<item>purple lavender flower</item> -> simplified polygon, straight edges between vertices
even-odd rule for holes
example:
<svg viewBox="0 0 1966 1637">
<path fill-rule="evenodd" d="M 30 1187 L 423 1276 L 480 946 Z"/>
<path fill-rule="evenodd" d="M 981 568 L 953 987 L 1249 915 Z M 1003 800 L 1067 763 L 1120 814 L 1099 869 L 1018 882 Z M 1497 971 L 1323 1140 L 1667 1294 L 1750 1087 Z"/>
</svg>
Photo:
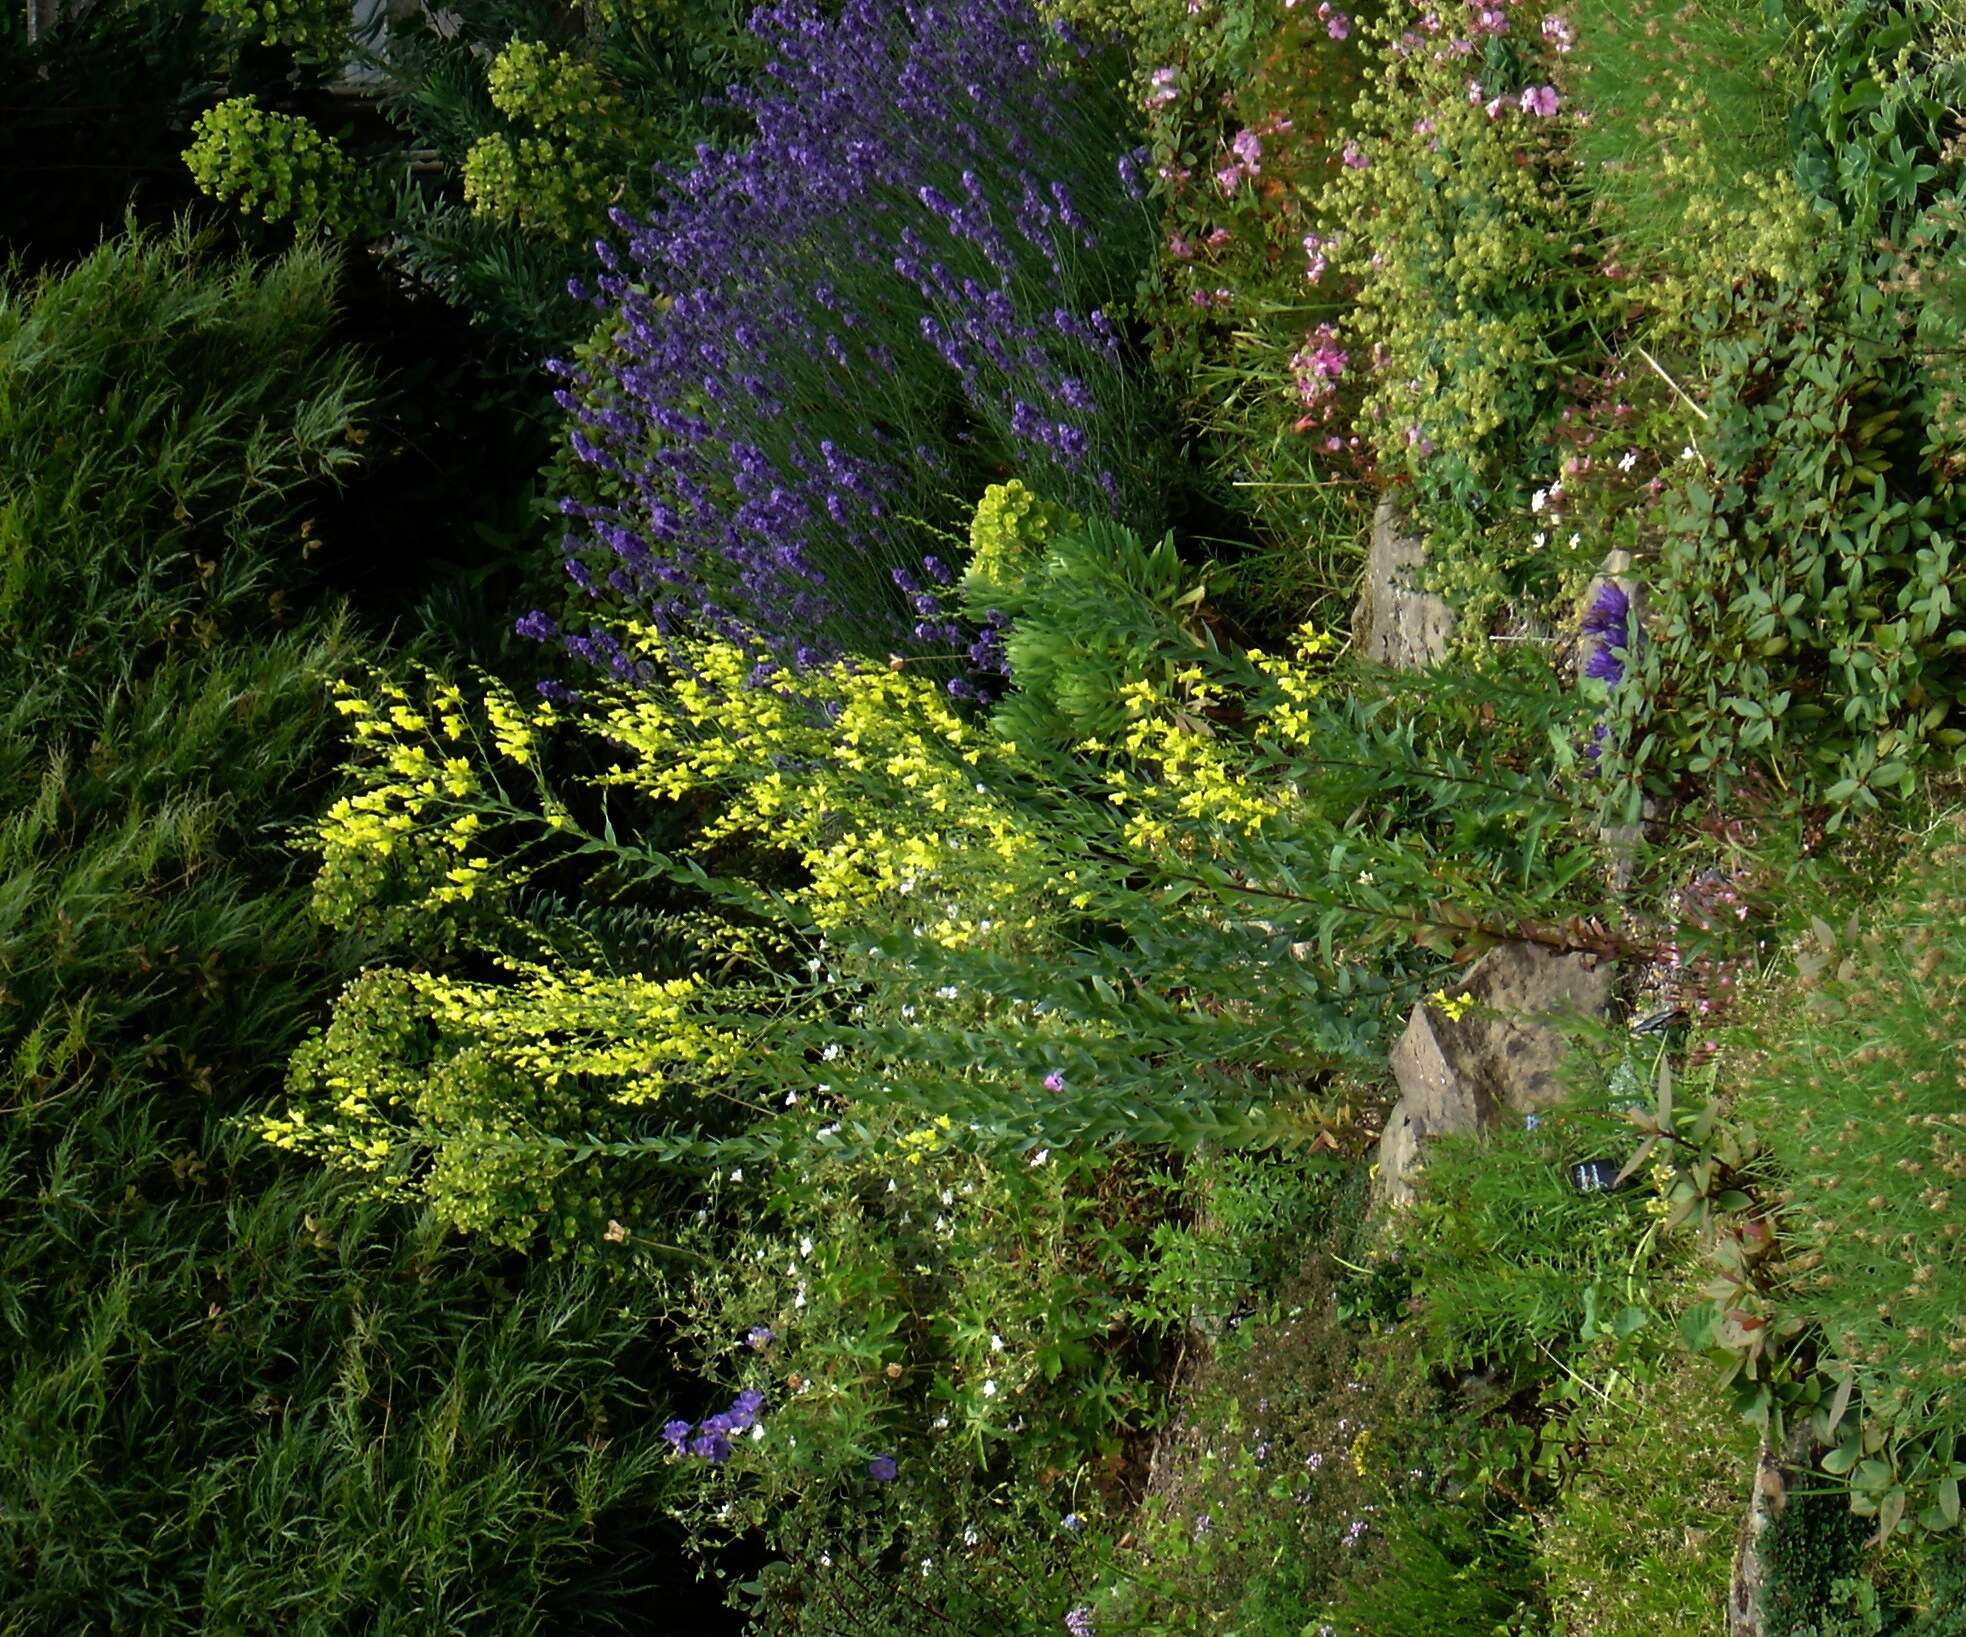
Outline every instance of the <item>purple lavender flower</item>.
<svg viewBox="0 0 1966 1637">
<path fill-rule="evenodd" d="M 1093 1637 L 1096 1630 L 1094 1611 L 1088 1605 L 1079 1605 L 1068 1611 L 1064 1617 L 1064 1627 L 1070 1637 Z"/>
<path fill-rule="evenodd" d="M 886 1483 L 896 1480 L 898 1471 L 896 1459 L 890 1455 L 881 1455 L 870 1460 L 867 1465 L 868 1474 L 875 1482 Z"/>
<path fill-rule="evenodd" d="M 727 99 L 756 132 L 741 148 L 699 147 L 695 168 L 668 176 L 667 196 L 647 221 L 619 214 L 626 255 L 601 257 L 593 295 L 613 309 L 614 349 L 605 368 L 556 367 L 578 457 L 609 477 L 613 500 L 562 508 L 620 562 L 612 574 L 568 564 L 583 591 L 641 605 L 664 631 L 690 624 L 731 635 L 755 632 L 775 655 L 884 654 L 911 645 L 912 614 L 890 573 L 922 562 L 917 517 L 955 523 L 948 500 L 1009 453 L 1048 494 L 1084 505 L 1114 482 L 1090 457 L 1119 443 L 1118 339 L 1096 308 L 1131 289 L 1148 230 L 1119 96 L 1064 60 L 1079 47 L 1049 43 L 1031 0 L 965 0 L 896 7 L 883 0 L 777 0 L 751 17 L 765 67 Z M 963 427 L 952 444 L 974 470 L 947 472 L 949 450 L 902 441 L 898 427 Z M 1070 334 L 1045 321 L 1054 310 L 1089 313 L 1090 327 Z M 827 247 L 823 277 L 814 278 L 813 245 Z"/>
<path fill-rule="evenodd" d="M 672 1419 L 663 1425 L 662 1435 L 676 1453 L 681 1454 L 692 1432 L 692 1423 L 683 1419 Z"/>
<path fill-rule="evenodd" d="M 745 1339 L 747 1346 L 754 1350 L 764 1350 L 775 1338 L 775 1332 L 768 1326 L 754 1326 L 748 1331 Z"/>
<path fill-rule="evenodd" d="M 1054 1093 L 1062 1093 L 1066 1087 L 1066 1076 L 1062 1070 L 1053 1070 L 1045 1076 L 1043 1083 L 1045 1090 Z"/>
</svg>

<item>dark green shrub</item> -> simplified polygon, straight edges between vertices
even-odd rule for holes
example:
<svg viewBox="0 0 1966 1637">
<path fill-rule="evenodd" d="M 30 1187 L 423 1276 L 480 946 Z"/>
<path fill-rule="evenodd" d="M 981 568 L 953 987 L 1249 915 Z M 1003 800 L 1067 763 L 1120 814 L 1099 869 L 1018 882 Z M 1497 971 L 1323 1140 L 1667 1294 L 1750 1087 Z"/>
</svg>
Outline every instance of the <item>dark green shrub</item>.
<svg viewBox="0 0 1966 1637">
<path fill-rule="evenodd" d="M 325 677 L 360 660 L 348 623 L 296 595 L 305 508 L 351 459 L 367 378 L 326 343 L 335 289 L 333 261 L 307 250 L 264 267 L 218 259 L 209 240 L 183 232 L 109 243 L 71 272 L 0 293 L 0 811 L 0 1339 L 0 1626 L 13 1631 L 432 1632 L 594 1629 L 624 1613 L 651 1565 L 643 1523 L 653 1493 L 652 1372 L 644 1319 L 591 1279 L 448 1248 L 436 1228 L 387 1217 L 312 1169 L 289 1168 L 243 1123 L 278 1092 L 287 1052 L 362 951 L 315 926 L 281 833 L 318 806 L 330 743 Z"/>
</svg>

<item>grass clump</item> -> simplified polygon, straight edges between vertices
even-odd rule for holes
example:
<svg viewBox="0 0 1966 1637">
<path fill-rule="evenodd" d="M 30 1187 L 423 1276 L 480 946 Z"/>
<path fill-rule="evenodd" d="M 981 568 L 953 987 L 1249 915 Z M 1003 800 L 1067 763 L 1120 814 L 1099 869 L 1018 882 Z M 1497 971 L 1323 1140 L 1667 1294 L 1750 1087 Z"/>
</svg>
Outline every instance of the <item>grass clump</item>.
<svg viewBox="0 0 1966 1637">
<path fill-rule="evenodd" d="M 310 504 L 354 459 L 368 375 L 329 343 L 336 266 L 315 249 L 256 266 L 183 229 L 110 241 L 69 272 L 0 287 L 0 888 L 0 1600 L 7 1630 L 517 1632 L 605 1622 L 642 1571 L 635 1543 L 651 1465 L 643 1324 L 577 1275 L 504 1263 L 356 1201 L 324 1175 L 283 1163 L 241 1119 L 275 1093 L 283 1055 L 361 948 L 314 925 L 281 832 L 315 806 L 331 746 L 325 678 L 361 657 L 347 620 L 295 593 Z M 599 1570 L 574 1572 L 599 1541 L 612 1546 Z"/>
</svg>

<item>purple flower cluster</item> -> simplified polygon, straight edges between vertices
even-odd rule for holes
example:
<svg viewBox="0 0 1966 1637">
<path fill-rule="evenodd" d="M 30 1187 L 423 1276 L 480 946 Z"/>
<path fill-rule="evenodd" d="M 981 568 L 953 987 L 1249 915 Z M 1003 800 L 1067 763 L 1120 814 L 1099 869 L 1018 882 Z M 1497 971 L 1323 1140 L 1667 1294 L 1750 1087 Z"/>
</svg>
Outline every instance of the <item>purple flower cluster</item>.
<svg viewBox="0 0 1966 1637">
<path fill-rule="evenodd" d="M 1635 642 L 1630 595 L 1613 579 L 1606 579 L 1591 600 L 1581 620 L 1581 630 L 1589 642 L 1590 650 L 1583 667 L 1583 674 L 1614 687 L 1625 677 L 1625 667 Z"/>
<path fill-rule="evenodd" d="M 1623 682 L 1637 639 L 1631 596 L 1615 579 L 1605 579 L 1586 608 L 1579 625 L 1588 649 L 1582 673 L 1615 689 Z M 1598 721 L 1583 754 L 1594 764 L 1601 756 L 1608 733 L 1607 723 Z"/>
<path fill-rule="evenodd" d="M 738 1394 L 728 1409 L 693 1425 L 685 1419 L 674 1419 L 663 1425 L 662 1434 L 676 1454 L 688 1454 L 711 1465 L 721 1465 L 730 1458 L 732 1437 L 750 1430 L 760 1423 L 765 1402 L 765 1394 L 753 1388 Z"/>
<path fill-rule="evenodd" d="M 1061 501 L 1119 503 L 1128 485 L 1120 336 L 1105 311 L 1145 260 L 1148 218 L 1138 204 L 1138 155 L 1125 150 L 1125 108 L 1097 76 L 1064 71 L 1072 45 L 1046 33 L 1028 0 L 788 0 L 759 9 L 749 24 L 769 57 L 752 88 L 729 93 L 757 134 L 728 152 L 705 147 L 646 222 L 616 213 L 627 254 L 600 243 L 594 303 L 613 315 L 609 345 L 589 364 L 553 363 L 576 451 L 604 498 L 565 502 L 569 575 L 596 602 L 614 595 L 649 611 L 664 631 L 683 623 L 736 639 L 759 636 L 785 664 L 949 647 L 933 597 L 900 577 L 924 572 L 924 518 L 941 525 L 982 486 L 971 476 L 1005 460 Z M 566 635 L 569 652 L 623 674 L 597 637 Z M 548 637 L 550 621 L 528 615 L 523 633 Z"/>
</svg>

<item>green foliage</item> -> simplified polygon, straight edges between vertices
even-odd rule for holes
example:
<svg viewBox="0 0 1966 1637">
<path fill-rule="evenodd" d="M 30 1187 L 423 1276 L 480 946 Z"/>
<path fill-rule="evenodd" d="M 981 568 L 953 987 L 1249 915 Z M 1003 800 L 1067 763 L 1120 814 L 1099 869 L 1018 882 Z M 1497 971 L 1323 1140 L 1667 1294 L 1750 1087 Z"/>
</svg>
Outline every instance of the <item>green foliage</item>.
<svg viewBox="0 0 1966 1637">
<path fill-rule="evenodd" d="M 1359 431 L 1372 442 L 1381 474 L 1406 472 L 1417 487 L 1422 525 L 1459 535 L 1488 507 L 1520 504 L 1531 452 L 1550 438 L 1559 406 L 1559 374 L 1585 358 L 1604 285 L 1581 254 L 1582 222 L 1549 157 L 1534 152 L 1549 135 L 1491 115 L 1466 91 L 1467 63 L 1450 53 L 1385 51 L 1352 115 L 1352 147 L 1359 163 L 1340 167 L 1326 205 L 1344 232 L 1333 260 L 1357 281 L 1353 310 L 1342 329 L 1356 354 L 1382 348 L 1380 366 L 1363 399 Z M 1395 7 L 1379 31 L 1386 43 L 1415 20 L 1405 7 Z"/>
<path fill-rule="evenodd" d="M 347 45 L 351 29 L 350 8 L 336 0 L 205 0 L 212 15 L 243 34 L 256 35 L 265 46 L 287 44 L 324 57 Z"/>
<path fill-rule="evenodd" d="M 1547 1363 L 1551 1346 L 1571 1346 L 1597 1325 L 1644 1323 L 1649 1254 L 1654 1253 L 1653 1213 L 1641 1193 L 1580 1191 L 1569 1174 L 1571 1164 L 1614 1154 L 1622 1147 L 1612 1118 L 1585 1106 L 1553 1109 L 1489 1139 L 1444 1138 L 1430 1148 L 1416 1206 L 1400 1224 L 1397 1243 L 1415 1295 L 1422 1301 L 1429 1356 L 1449 1368 L 1500 1367 L 1511 1374 L 1537 1375 Z"/>
<path fill-rule="evenodd" d="M 487 93 L 498 113 L 530 134 L 487 134 L 474 143 L 463 163 L 463 197 L 481 216 L 516 222 L 523 231 L 566 241 L 589 239 L 606 225 L 606 209 L 628 189 L 623 163 L 646 152 L 653 145 L 595 64 L 533 42 L 512 40 L 486 70 Z"/>
<path fill-rule="evenodd" d="M 1656 609 L 1630 685 L 1618 695 L 1633 772 L 1661 763 L 1701 775 L 1723 796 L 1755 766 L 1838 807 L 1872 808 L 1909 790 L 1916 768 L 1966 741 L 1966 731 L 1949 720 L 1960 690 L 1953 540 L 1957 507 L 1934 495 L 1911 445 L 1916 380 L 1873 293 L 1854 286 L 1828 291 L 1797 286 L 1785 292 L 1744 290 L 1699 316 L 1700 370 L 1712 383 L 1697 459 L 1668 494 L 1656 579 Z"/>
<path fill-rule="evenodd" d="M 1763 1548 L 1765 1576 L 1762 1592 L 1762 1618 L 1771 1637 L 1871 1637 L 1883 1627 L 1877 1618 L 1876 1593 L 1864 1575 L 1863 1527 L 1837 1495 L 1804 1488 L 1790 1495 L 1769 1526 Z"/>
<path fill-rule="evenodd" d="M 1714 256 L 1742 267 L 1743 235 L 1767 229 L 1790 162 L 1789 111 L 1805 88 L 1804 51 L 1792 9 L 1745 0 L 1696 0 L 1695 4 L 1580 0 L 1562 9 L 1574 32 L 1576 49 L 1563 65 L 1565 88 L 1589 109 L 1590 119 L 1574 133 L 1573 152 L 1615 254 L 1628 264 L 1667 268 L 1688 281 L 1710 277 Z"/>
<path fill-rule="evenodd" d="M 335 265 L 315 249 L 255 267 L 183 231 L 108 242 L 70 272 L 0 289 L 0 682 L 0 1063 L 0 1600 L 9 1629 L 335 1633 L 583 1630 L 627 1606 L 643 1573 L 636 1537 L 659 1480 L 649 1453 L 645 1323 L 567 1270 L 524 1270 L 445 1244 L 437 1227 L 387 1217 L 321 1173 L 285 1166 L 242 1120 L 276 1090 L 280 1059 L 362 950 L 315 927 L 280 833 L 313 807 L 330 740 L 326 677 L 360 658 L 347 621 L 295 596 L 303 511 L 347 465 L 369 379 L 328 341 Z"/>
<path fill-rule="evenodd" d="M 1016 478 L 1005 483 L 989 485 L 977 506 L 967 534 L 971 554 L 962 585 L 966 598 L 986 609 L 1003 597 L 1019 593 L 1042 560 L 1048 544 L 1057 533 L 1080 525 L 1078 516 L 1045 500 Z"/>
<path fill-rule="evenodd" d="M 1957 1526 L 1959 1481 L 1961 1312 L 1966 1310 L 1956 1247 L 1963 1226 L 1954 1190 L 1960 1111 L 1956 1043 L 1966 859 L 1956 818 L 1941 823 L 1863 924 L 1838 934 L 1823 922 L 1805 959 L 1800 1005 L 1766 1037 L 1738 1095 L 1741 1118 L 1755 1124 L 1780 1171 L 1786 1280 L 1774 1291 L 1777 1305 L 1821 1334 L 1823 1375 L 1849 1387 L 1822 1421 L 1838 1445 L 1823 1461 L 1826 1470 L 1849 1481 L 1853 1505 L 1888 1533 L 1902 1522 L 1940 1531 Z"/>
<path fill-rule="evenodd" d="M 1521 1542 L 1478 1533 L 1467 1520 L 1446 1509 L 1425 1513 L 1402 1509 L 1391 1513 L 1383 1555 L 1385 1574 L 1352 1588 L 1341 1601 L 1326 1610 L 1321 1621 L 1342 1637 L 1485 1637 L 1508 1626 L 1532 1594 L 1528 1560 Z"/>
<path fill-rule="evenodd" d="M 207 110 L 195 123 L 185 161 L 200 189 L 215 199 L 270 222 L 290 221 L 298 228 L 324 227 L 344 233 L 367 214 L 357 171 L 343 148 L 304 118 L 261 109 L 253 96 L 230 98 Z"/>
<path fill-rule="evenodd" d="M 1709 1363 L 1672 1349 L 1648 1363 L 1607 1332 L 1572 1361 L 1589 1385 L 1578 1392 L 1563 1435 L 1586 1452 L 1546 1514 L 1537 1538 L 1537 1554 L 1556 1628 L 1579 1637 L 1654 1637 L 1663 1632 L 1715 1632 L 1723 1627 L 1744 1497 L 1762 1440 L 1727 1395 L 1715 1391 Z"/>
<path fill-rule="evenodd" d="M 994 613 L 1010 621 L 1003 652 L 1014 686 L 993 714 L 993 724 L 1007 739 L 1069 750 L 1087 739 L 1102 739 L 1123 732 L 1142 683 L 1160 691 L 1172 689 L 1176 675 L 1209 641 L 1194 618 L 1204 590 L 1183 567 L 1170 534 L 1149 548 L 1138 536 L 1107 519 L 1067 523 L 1042 547 L 1042 556 L 1012 583 L 987 584 L 973 605 L 976 614 Z M 970 583 L 993 570 L 972 565 Z"/>
</svg>

